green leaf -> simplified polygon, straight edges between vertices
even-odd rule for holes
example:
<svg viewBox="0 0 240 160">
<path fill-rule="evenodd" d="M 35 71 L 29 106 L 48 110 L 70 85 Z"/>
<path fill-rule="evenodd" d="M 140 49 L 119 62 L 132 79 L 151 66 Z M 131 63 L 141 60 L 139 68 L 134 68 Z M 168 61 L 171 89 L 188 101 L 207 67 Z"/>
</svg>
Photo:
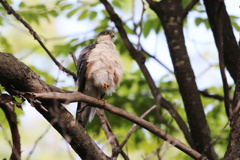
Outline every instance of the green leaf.
<svg viewBox="0 0 240 160">
<path fill-rule="evenodd" d="M 23 103 L 23 100 L 21 98 L 14 96 L 15 101 L 18 103 Z"/>
<path fill-rule="evenodd" d="M 119 8 L 123 7 L 122 6 L 119 0 L 113 0 L 112 2 L 113 6 L 115 6 Z"/>
<path fill-rule="evenodd" d="M 80 15 L 78 18 L 78 20 L 80 20 L 85 19 L 88 15 L 89 11 L 88 13 L 88 10 L 84 10 Z"/>
<path fill-rule="evenodd" d="M 155 19 L 153 22 L 154 26 L 153 24 L 153 28 L 155 32 L 155 33 L 159 33 L 159 31 L 160 31 L 162 27 L 160 22 L 159 19 Z"/>
<path fill-rule="evenodd" d="M 182 7 L 184 8 L 193 0 L 182 0 Z"/>
<path fill-rule="evenodd" d="M 94 11 L 90 13 L 90 20 L 92 20 L 96 18 L 97 14 L 98 13 Z"/>
<path fill-rule="evenodd" d="M 1 51 L 7 52 L 11 53 L 12 51 L 12 47 L 11 46 L 5 37 L 1 36 L 0 37 L 0 47 Z"/>
<path fill-rule="evenodd" d="M 232 22 L 233 27 L 238 31 L 240 31 L 240 27 L 236 22 Z"/>
<path fill-rule="evenodd" d="M 53 84 L 55 82 L 55 78 L 47 72 L 46 71 L 42 71 L 37 68 L 36 67 L 32 65 L 28 65 L 34 72 L 41 76 L 41 78 L 43 78 L 47 84 Z"/>
<path fill-rule="evenodd" d="M 0 18 L 0 24 L 2 27 L 3 24 L 3 20 L 1 16 Z"/>
<path fill-rule="evenodd" d="M 198 17 L 198 18 L 195 19 L 195 23 L 198 27 L 203 21 L 203 19 Z"/>
<path fill-rule="evenodd" d="M 11 0 L 7 0 L 8 5 L 9 4 L 13 4 L 13 1 Z"/>
<path fill-rule="evenodd" d="M 238 19 L 240 17 L 234 16 L 229 16 L 232 22 L 233 21 L 234 21 Z"/>
<path fill-rule="evenodd" d="M 106 10 L 102 10 L 102 13 L 106 16 L 104 17 L 109 17 L 109 15 L 107 11 Z"/>
<path fill-rule="evenodd" d="M 6 90 L 4 88 L 3 85 L 2 87 L 0 83 L 0 93 Z"/>
<path fill-rule="evenodd" d="M 206 28 L 209 29 L 210 29 L 210 25 L 208 19 L 204 19 L 203 21 L 205 25 Z"/>
<path fill-rule="evenodd" d="M 130 28 L 128 27 L 130 26 L 124 25 L 124 29 L 125 29 L 127 33 L 134 34 L 136 33 Z"/>
<path fill-rule="evenodd" d="M 20 8 L 22 8 L 26 7 L 26 4 L 22 1 L 19 5 Z"/>
<path fill-rule="evenodd" d="M 68 17 L 66 18 L 71 18 L 79 9 L 80 8 L 78 8 L 71 10 L 66 16 Z"/>
<path fill-rule="evenodd" d="M 72 4 L 67 4 L 60 7 L 60 9 L 61 11 L 69 9 L 74 5 Z"/>
<path fill-rule="evenodd" d="M 48 13 L 50 14 L 54 17 L 57 17 L 58 16 L 58 12 L 56 10 L 52 10 Z"/>
<path fill-rule="evenodd" d="M 143 24 L 143 36 L 146 38 L 149 34 L 152 26 L 152 22 L 149 20 L 147 21 Z"/>
</svg>

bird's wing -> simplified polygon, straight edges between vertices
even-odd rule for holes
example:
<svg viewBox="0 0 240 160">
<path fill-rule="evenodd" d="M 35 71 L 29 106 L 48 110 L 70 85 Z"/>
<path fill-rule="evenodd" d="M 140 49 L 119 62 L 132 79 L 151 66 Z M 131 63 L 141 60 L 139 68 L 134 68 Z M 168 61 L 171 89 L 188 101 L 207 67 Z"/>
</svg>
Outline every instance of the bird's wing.
<svg viewBox="0 0 240 160">
<path fill-rule="evenodd" d="M 92 49 L 94 49 L 96 45 L 96 43 L 95 43 L 91 45 L 87 47 L 86 47 L 82 50 L 77 63 L 77 73 L 78 87 L 78 91 L 84 93 L 86 82 L 86 76 L 87 64 L 88 64 L 87 60 Z M 76 114 L 76 118 L 83 127 L 85 127 L 89 116 L 91 111 L 91 107 L 85 105 L 87 105 L 87 104 L 82 102 L 78 102 L 78 105 Z"/>
<path fill-rule="evenodd" d="M 85 86 L 86 80 L 85 73 L 86 75 L 87 65 L 88 64 L 87 60 L 92 49 L 95 48 L 96 44 L 96 43 L 92 44 L 90 46 L 86 47 L 82 50 L 77 63 L 77 76 L 78 86 L 78 90 L 79 92 L 83 92 Z"/>
</svg>

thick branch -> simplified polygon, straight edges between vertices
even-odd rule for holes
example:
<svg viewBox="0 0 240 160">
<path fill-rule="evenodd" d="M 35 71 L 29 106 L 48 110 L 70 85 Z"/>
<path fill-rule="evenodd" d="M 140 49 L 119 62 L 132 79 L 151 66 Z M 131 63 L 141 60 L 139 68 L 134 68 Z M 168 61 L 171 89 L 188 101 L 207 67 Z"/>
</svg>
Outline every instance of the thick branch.
<svg viewBox="0 0 240 160">
<path fill-rule="evenodd" d="M 30 102 L 49 122 L 67 141 L 79 156 L 83 159 L 109 159 L 89 136 L 85 130 L 63 106 L 59 102 L 52 100 L 45 100 L 35 101 L 30 98 L 27 98 Z M 41 93 L 60 90 L 55 87 L 51 87 L 43 82 L 43 81 L 39 79 L 39 76 L 35 73 L 28 67 L 17 59 L 12 55 L 8 53 L 0 53 L 0 84 L 5 87 L 5 89 L 11 93 L 11 90 L 17 90 L 23 92 L 34 92 Z"/>
<path fill-rule="evenodd" d="M 223 50 L 223 32 L 222 28 L 223 24 L 222 19 L 221 20 L 222 14 L 221 9 L 223 6 L 223 3 L 221 3 L 222 5 L 219 6 L 218 11 L 218 16 L 217 16 L 219 28 L 217 30 L 218 37 L 219 39 L 217 41 L 217 46 L 219 58 L 219 63 L 221 76 L 223 84 L 224 98 L 225 110 L 228 117 L 232 116 L 230 114 L 231 111 L 229 110 L 231 109 L 230 106 L 229 89 L 229 88 L 226 75 L 225 72 L 225 66 Z"/>
<path fill-rule="evenodd" d="M 187 126 L 181 117 L 172 105 L 162 97 L 151 76 L 145 64 L 145 58 L 142 52 L 135 49 L 131 42 L 130 41 L 125 30 L 123 26 L 122 21 L 119 17 L 115 12 L 113 8 L 107 0 L 100 0 L 104 5 L 106 9 L 110 16 L 110 19 L 114 22 L 123 41 L 131 56 L 135 59 L 139 66 L 142 72 L 145 77 L 148 84 L 151 90 L 153 96 L 158 107 L 160 105 L 166 109 L 176 121 L 180 128 L 183 132 L 186 139 L 192 148 L 194 148 L 194 146 L 193 141 L 188 128 Z M 150 1 L 154 4 L 155 2 Z"/>
<path fill-rule="evenodd" d="M 225 6 L 224 1 L 222 2 L 215 0 L 214 1 L 210 0 L 203 0 L 205 6 L 208 17 L 208 18 L 213 34 L 215 41 L 217 47 L 218 43 L 220 34 L 218 34 L 219 30 L 222 30 L 223 38 L 223 52 L 225 65 L 234 81 L 236 82 L 237 80 L 237 74 L 238 70 L 237 69 L 238 65 L 237 63 L 239 55 L 238 52 L 238 47 L 237 42 L 233 33 L 233 31 L 230 19 Z M 223 22 L 222 25 L 219 25 L 219 18 Z M 221 10 L 218 10 L 220 6 L 221 5 L 222 5 L 220 9 Z M 220 12 L 221 16 L 218 16 Z"/>
<path fill-rule="evenodd" d="M 106 104 L 101 100 L 96 99 L 85 95 L 79 92 L 66 93 L 50 92 L 48 93 L 33 93 L 33 95 L 36 99 L 43 100 L 41 99 L 53 100 L 57 100 L 61 102 L 76 102 L 80 101 L 85 102 L 90 106 L 94 106 L 108 111 L 111 113 L 115 114 L 124 118 L 131 121 L 136 124 L 144 128 L 159 137 L 181 150 L 190 156 L 197 159 L 201 158 L 205 159 L 205 157 L 203 157 L 198 153 L 178 140 L 174 138 L 151 123 L 143 119 L 131 114 L 120 108 L 111 105 L 106 103 Z"/>
<path fill-rule="evenodd" d="M 225 152 L 224 160 L 228 160 L 237 159 L 240 157 L 240 153 L 239 150 L 240 146 L 239 142 L 240 136 L 240 115 L 239 117 L 240 109 L 240 55 L 238 58 L 238 64 L 237 73 L 238 71 L 236 85 L 234 96 L 232 112 L 230 115 L 231 115 L 230 120 L 231 131 L 229 137 L 229 142 L 226 153 Z M 240 40 L 239 38 L 238 49 L 238 54 L 240 54 Z"/>
<path fill-rule="evenodd" d="M 73 117 L 56 99 L 66 102 L 77 101 L 82 101 L 87 103 L 92 106 L 105 109 L 114 114 L 116 114 L 129 120 L 143 127 L 176 147 L 195 159 L 207 159 L 194 150 L 187 146 L 182 143 L 165 132 L 161 130 L 151 123 L 144 120 L 136 116 L 132 115 L 125 111 L 120 108 L 115 107 L 109 104 L 105 104 L 100 100 L 84 95 L 79 92 L 67 93 L 48 93 L 52 90 L 44 82 L 39 79 L 39 77 L 20 61 L 10 54 L 6 53 L 0 53 L 0 83 L 7 89 L 9 85 L 15 89 L 21 88 L 20 92 L 21 91 L 30 92 L 34 91 L 39 92 L 34 96 L 38 97 L 39 101 L 35 100 L 27 95 L 29 100 L 35 107 L 54 127 L 70 144 L 75 151 L 79 154 L 82 159 L 108 159 L 97 146 L 84 129 Z M 37 86 L 42 86 L 41 90 L 34 89 L 33 83 Z M 15 82 L 16 76 L 18 79 L 16 80 L 21 80 L 17 87 Z M 20 69 L 21 73 L 17 70 L 12 69 L 13 66 Z M 24 79 L 28 79 L 28 84 L 25 83 Z M 10 85 L 8 82 L 14 82 Z M 30 87 L 24 86 L 26 85 L 30 85 Z M 45 99 L 43 99 L 45 95 Z"/>
<path fill-rule="evenodd" d="M 183 23 L 181 15 L 183 11 L 183 9 L 181 5 L 181 1 L 171 0 L 162 0 L 162 1 L 155 3 L 148 1 L 151 9 L 157 14 L 162 23 L 168 44 L 169 49 L 175 74 L 178 84 L 179 88 L 184 104 L 191 132 L 192 137 L 197 150 L 202 153 L 206 154 L 208 158 L 213 160 L 218 158 L 216 154 L 211 143 L 210 131 L 204 112 L 200 96 L 195 79 L 195 75 L 191 66 L 185 43 L 183 31 Z"/>
<path fill-rule="evenodd" d="M 13 160 L 20 160 L 21 158 L 21 151 L 20 136 L 17 124 L 16 112 L 15 114 L 14 110 L 14 106 L 8 102 L 3 104 L 0 98 L 0 106 L 4 112 L 10 127 L 12 138 L 12 143 L 13 141 L 12 148 L 12 153 L 10 159 Z"/>
</svg>

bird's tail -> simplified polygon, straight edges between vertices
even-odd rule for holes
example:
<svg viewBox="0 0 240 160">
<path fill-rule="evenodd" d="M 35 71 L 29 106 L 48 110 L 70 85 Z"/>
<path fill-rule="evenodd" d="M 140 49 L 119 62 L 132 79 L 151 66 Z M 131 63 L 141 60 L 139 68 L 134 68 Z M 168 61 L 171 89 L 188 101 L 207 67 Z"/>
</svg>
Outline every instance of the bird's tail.
<svg viewBox="0 0 240 160">
<path fill-rule="evenodd" d="M 86 103 L 82 102 L 78 102 L 77 110 L 76 114 L 76 118 L 79 123 L 85 128 L 88 121 L 91 122 L 93 119 L 96 113 L 96 108 L 88 105 Z M 92 97 L 99 98 L 97 99 L 102 98 L 103 98 L 104 94 L 104 93 L 100 95 L 98 91 L 95 92 L 91 90 L 89 91 L 90 90 L 85 90 L 84 94 L 88 95 Z"/>
<path fill-rule="evenodd" d="M 76 116 L 77 121 L 85 128 L 88 121 L 88 119 L 89 121 L 91 117 L 91 121 L 92 120 L 94 116 L 95 115 L 91 114 L 92 111 L 90 110 L 95 110 L 95 108 L 87 105 L 86 103 L 82 102 L 78 102 L 78 104 Z"/>
</svg>

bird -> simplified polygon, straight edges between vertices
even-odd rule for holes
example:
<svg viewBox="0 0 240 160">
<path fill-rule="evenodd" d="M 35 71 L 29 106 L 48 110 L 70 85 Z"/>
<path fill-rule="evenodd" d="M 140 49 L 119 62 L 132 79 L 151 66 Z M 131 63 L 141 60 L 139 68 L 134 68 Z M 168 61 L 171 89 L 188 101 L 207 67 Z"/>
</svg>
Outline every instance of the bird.
<svg viewBox="0 0 240 160">
<path fill-rule="evenodd" d="M 120 56 L 116 49 L 114 42 L 115 33 L 111 30 L 104 30 L 97 35 L 96 41 L 92 44 L 84 48 L 83 49 L 80 54 L 77 63 L 77 77 L 78 91 L 84 94 L 98 99 L 102 99 L 105 94 L 112 95 L 120 85 L 123 73 L 123 65 L 121 61 Z M 85 128 L 88 121 L 91 122 L 96 112 L 96 108 L 88 105 L 87 103 L 79 101 L 77 107 L 76 118 L 79 123 Z"/>
</svg>

